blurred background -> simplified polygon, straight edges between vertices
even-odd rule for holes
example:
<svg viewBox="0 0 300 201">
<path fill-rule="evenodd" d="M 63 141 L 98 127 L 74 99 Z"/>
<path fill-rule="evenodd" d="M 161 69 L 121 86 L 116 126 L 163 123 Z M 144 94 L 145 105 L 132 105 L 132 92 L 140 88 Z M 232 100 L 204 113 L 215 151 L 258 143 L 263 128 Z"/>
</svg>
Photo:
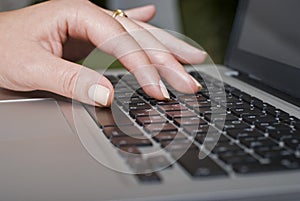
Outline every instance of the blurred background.
<svg viewBox="0 0 300 201">
<path fill-rule="evenodd" d="M 157 8 L 157 16 L 150 22 L 159 27 L 175 31 L 183 34 L 195 41 L 207 51 L 215 63 L 219 64 L 223 63 L 226 49 L 238 1 L 239 0 L 165 0 L 161 1 L 153 0 L 91 0 L 96 4 L 105 8 L 114 9 L 118 8 L 123 9 L 135 7 L 150 4 L 155 4 Z M 20 0 L 16 1 L 6 0 L 0 0 L 0 11 L 16 9 L 32 4 L 42 2 L 41 0 Z"/>
</svg>

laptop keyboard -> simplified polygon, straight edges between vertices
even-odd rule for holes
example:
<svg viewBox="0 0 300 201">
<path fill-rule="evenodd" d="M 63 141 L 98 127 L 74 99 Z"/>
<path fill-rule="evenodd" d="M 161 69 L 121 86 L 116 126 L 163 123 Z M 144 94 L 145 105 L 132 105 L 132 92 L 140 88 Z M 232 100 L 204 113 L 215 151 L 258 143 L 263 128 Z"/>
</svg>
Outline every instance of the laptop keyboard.
<svg viewBox="0 0 300 201">
<path fill-rule="evenodd" d="M 115 85 L 115 100 L 112 108 L 96 108 L 89 106 L 85 106 L 109 141 L 115 146 L 122 150 L 120 154 L 131 169 L 136 172 L 142 168 L 155 170 L 166 167 L 172 169 L 168 157 L 174 158 L 181 168 L 193 178 L 227 177 L 233 174 L 241 175 L 245 174 L 300 169 L 300 120 L 279 109 L 227 84 L 223 84 L 219 81 L 203 73 L 191 72 L 190 74 L 201 83 L 203 89 L 196 94 L 186 94 L 170 91 L 171 99 L 167 101 L 155 100 L 144 93 L 133 76 L 121 75 L 117 77 L 108 75 L 108 79 Z M 141 183 L 163 182 L 163 178 L 159 170 L 151 173 L 139 173 L 135 175 Z M 164 148 L 166 154 L 144 159 L 141 154 L 145 148 L 149 148 L 157 146 Z M 199 150 L 212 150 L 207 157 L 199 158 Z M 136 154 L 133 156 L 125 153 Z M 172 87 L 166 84 L 168 88 Z"/>
</svg>

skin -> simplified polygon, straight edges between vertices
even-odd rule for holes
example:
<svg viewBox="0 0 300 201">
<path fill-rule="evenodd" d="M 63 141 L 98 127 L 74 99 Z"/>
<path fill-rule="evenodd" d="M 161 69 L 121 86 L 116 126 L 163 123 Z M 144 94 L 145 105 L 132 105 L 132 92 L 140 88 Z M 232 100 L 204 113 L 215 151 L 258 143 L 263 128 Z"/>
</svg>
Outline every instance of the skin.
<svg viewBox="0 0 300 201">
<path fill-rule="evenodd" d="M 176 89 L 183 92 L 194 93 L 200 88 L 184 69 L 181 63 L 188 63 L 192 64 L 201 63 L 205 58 L 205 53 L 191 46 L 161 30 L 157 29 L 146 23 L 155 15 L 155 7 L 151 5 L 125 11 L 129 18 L 118 16 L 112 19 L 112 11 L 103 9 L 86 0 L 53 0 L 22 9 L 13 11 L 0 13 L 0 25 L 1 35 L 0 40 L 2 57 L 0 61 L 0 87 L 18 91 L 44 90 L 49 91 L 93 105 L 99 105 L 88 97 L 88 89 L 94 84 L 98 84 L 108 88 L 110 92 L 107 104 L 102 106 L 109 106 L 113 99 L 113 87 L 109 81 L 99 73 L 72 62 L 71 61 L 87 54 L 94 46 L 116 57 L 125 66 L 127 70 L 133 73 L 147 94 L 159 100 L 165 99 L 159 86 L 159 82 L 162 76 Z M 70 54 L 68 50 L 74 51 L 75 55 Z"/>
</svg>

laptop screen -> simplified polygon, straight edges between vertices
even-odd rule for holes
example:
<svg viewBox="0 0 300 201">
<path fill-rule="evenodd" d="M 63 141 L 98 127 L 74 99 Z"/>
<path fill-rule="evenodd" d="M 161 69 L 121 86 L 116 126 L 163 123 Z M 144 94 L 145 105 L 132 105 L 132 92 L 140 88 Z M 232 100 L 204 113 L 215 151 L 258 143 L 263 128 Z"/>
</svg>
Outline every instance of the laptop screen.
<svg viewBox="0 0 300 201">
<path fill-rule="evenodd" d="M 299 0 L 247 0 L 241 0 L 239 6 L 233 31 L 230 45 L 226 60 L 227 65 L 249 75 L 253 78 L 259 79 L 262 82 L 294 97 L 300 98 L 300 25 L 300 14 L 299 10 L 300 4 Z"/>
</svg>

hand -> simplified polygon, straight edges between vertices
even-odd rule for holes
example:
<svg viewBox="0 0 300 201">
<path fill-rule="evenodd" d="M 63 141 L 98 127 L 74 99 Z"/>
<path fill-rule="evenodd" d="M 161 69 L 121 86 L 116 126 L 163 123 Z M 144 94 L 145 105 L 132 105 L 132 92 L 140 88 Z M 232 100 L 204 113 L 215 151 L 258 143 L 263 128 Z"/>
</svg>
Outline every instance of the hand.
<svg viewBox="0 0 300 201">
<path fill-rule="evenodd" d="M 153 29 L 151 25 L 144 23 L 154 16 L 155 10 L 154 6 L 147 6 L 126 11 L 128 18 L 119 16 L 115 18 L 111 17 L 112 11 L 105 10 L 85 0 L 53 0 L 22 9 L 14 11 L 0 13 L 0 49 L 2 56 L 0 63 L 0 87 L 18 91 L 44 90 L 49 91 L 93 105 L 109 106 L 113 99 L 113 86 L 104 76 L 90 69 L 66 60 L 62 59 L 64 43 L 70 38 L 78 39 L 87 41 L 104 51 L 116 57 L 128 70 L 134 74 L 146 93 L 154 98 L 162 100 L 168 98 L 168 94 L 164 86 L 160 81 L 162 76 L 177 90 L 189 93 L 196 92 L 201 86 L 187 73 L 179 62 L 200 63 L 205 59 L 205 53 L 187 44 L 159 29 Z"/>
</svg>

